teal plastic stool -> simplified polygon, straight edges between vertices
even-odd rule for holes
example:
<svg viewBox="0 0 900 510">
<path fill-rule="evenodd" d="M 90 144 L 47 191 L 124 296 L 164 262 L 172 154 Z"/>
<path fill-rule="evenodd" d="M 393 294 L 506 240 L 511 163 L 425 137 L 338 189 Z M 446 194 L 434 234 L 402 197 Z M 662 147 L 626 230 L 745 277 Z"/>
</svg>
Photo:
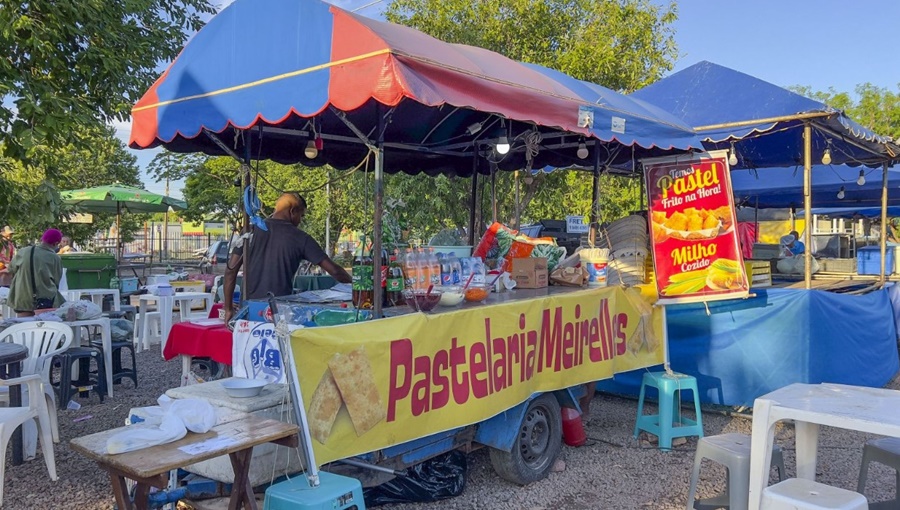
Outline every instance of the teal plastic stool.
<svg viewBox="0 0 900 510">
<path fill-rule="evenodd" d="M 634 437 L 637 438 L 641 429 L 657 436 L 659 449 L 670 450 L 673 438 L 678 437 L 694 436 L 703 437 L 702 416 L 700 408 L 698 387 L 696 379 L 692 376 L 678 373 L 656 372 L 646 372 L 643 376 L 639 399 L 636 424 L 634 430 Z M 689 419 L 682 415 L 679 408 L 676 416 L 676 400 L 684 390 L 692 390 L 695 408 L 696 420 Z M 643 415 L 643 409 L 646 389 L 649 385 L 659 390 L 659 414 Z"/>
<path fill-rule="evenodd" d="M 299 474 L 288 480 L 271 485 L 266 490 L 263 510 L 365 510 L 366 506 L 364 501 L 361 483 L 357 479 L 330 473 L 323 471 L 318 471 L 320 485 L 314 488 L 309 486 L 306 476 Z"/>
</svg>

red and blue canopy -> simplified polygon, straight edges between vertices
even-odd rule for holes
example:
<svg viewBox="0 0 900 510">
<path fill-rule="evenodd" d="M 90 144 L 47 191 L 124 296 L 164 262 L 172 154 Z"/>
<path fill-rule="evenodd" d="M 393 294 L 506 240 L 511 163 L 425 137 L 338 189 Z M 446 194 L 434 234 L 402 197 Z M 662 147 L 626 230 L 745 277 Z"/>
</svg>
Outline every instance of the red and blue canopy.
<svg viewBox="0 0 900 510">
<path fill-rule="evenodd" d="M 583 136 L 590 150 L 599 150 L 603 164 L 702 148 L 702 142 L 683 121 L 645 103 L 542 67 L 522 64 L 485 49 L 445 43 L 410 28 L 359 16 L 318 0 L 238 0 L 214 17 L 190 42 L 134 107 L 130 147 L 143 148 L 163 145 L 173 151 L 223 153 L 203 131 L 215 133 L 235 151 L 256 158 L 316 165 L 327 163 L 340 168 L 357 164 L 368 151 L 358 135 L 373 141 L 382 122 L 386 171 L 469 174 L 473 171 L 472 154 L 486 141 L 507 133 L 515 139 L 513 152 L 499 166 L 520 169 L 526 152 L 526 133 L 538 132 L 543 136 L 532 166 L 568 166 L 581 161 L 574 155 Z M 303 148 L 316 133 L 324 139 L 324 147 L 314 159 L 306 158 Z"/>
</svg>

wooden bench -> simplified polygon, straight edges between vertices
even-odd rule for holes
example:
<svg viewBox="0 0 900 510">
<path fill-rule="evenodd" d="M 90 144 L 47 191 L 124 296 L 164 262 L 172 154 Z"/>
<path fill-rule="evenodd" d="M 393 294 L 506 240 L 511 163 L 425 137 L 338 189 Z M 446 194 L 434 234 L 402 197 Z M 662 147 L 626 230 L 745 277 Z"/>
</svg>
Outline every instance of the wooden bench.
<svg viewBox="0 0 900 510">
<path fill-rule="evenodd" d="M 242 507 L 257 510 L 256 502 L 248 476 L 253 446 L 269 442 L 296 448 L 299 443 L 298 426 L 274 420 L 257 418 L 249 415 L 242 419 L 213 427 L 209 432 L 202 434 L 190 433 L 179 441 L 120 454 L 107 454 L 107 438 L 128 428 L 123 427 L 73 439 L 70 444 L 74 450 L 97 462 L 109 474 L 117 505 L 120 510 L 148 509 L 148 498 L 151 487 L 167 489 L 169 471 L 223 455 L 229 455 L 235 475 L 228 509 L 236 509 Z M 134 504 L 129 497 L 124 478 L 134 479 L 137 483 Z"/>
</svg>

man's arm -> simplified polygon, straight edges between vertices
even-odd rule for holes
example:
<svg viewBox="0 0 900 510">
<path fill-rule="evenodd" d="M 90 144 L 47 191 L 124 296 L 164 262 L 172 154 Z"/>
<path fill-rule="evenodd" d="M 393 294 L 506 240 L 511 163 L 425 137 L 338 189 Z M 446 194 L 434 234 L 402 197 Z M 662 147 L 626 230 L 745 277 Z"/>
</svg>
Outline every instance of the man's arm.
<svg viewBox="0 0 900 510">
<path fill-rule="evenodd" d="M 239 269 L 242 261 L 242 256 L 236 253 L 232 253 L 226 265 L 226 270 L 224 276 L 223 295 L 224 301 L 223 305 L 224 317 L 226 324 L 230 321 L 234 313 L 233 306 L 233 299 L 237 275 Z"/>
<path fill-rule="evenodd" d="M 351 283 L 351 275 L 342 267 L 333 262 L 327 255 L 319 264 L 320 266 L 340 283 Z"/>
</svg>

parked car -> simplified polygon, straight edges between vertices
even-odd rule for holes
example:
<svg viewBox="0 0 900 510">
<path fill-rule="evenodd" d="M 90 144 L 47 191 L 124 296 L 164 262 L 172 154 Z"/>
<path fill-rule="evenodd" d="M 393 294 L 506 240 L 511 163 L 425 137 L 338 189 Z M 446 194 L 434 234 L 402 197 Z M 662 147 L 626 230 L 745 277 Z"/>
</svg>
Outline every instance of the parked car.
<svg viewBox="0 0 900 510">
<path fill-rule="evenodd" d="M 226 263 L 229 255 L 228 252 L 228 241 L 214 241 L 209 247 L 205 255 L 205 256 L 212 264 L 222 264 Z"/>
</svg>

